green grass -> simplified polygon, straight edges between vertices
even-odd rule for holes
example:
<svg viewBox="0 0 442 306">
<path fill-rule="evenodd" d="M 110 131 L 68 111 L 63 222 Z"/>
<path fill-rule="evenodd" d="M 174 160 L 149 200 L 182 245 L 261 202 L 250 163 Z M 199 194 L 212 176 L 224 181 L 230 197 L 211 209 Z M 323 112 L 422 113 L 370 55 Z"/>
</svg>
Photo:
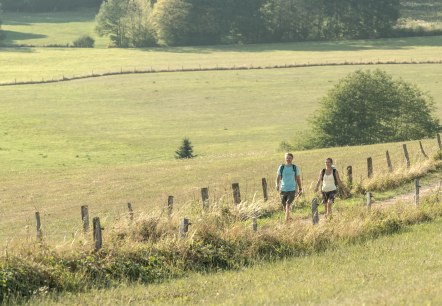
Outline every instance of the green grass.
<svg viewBox="0 0 442 306">
<path fill-rule="evenodd" d="M 0 79 L 1 83 L 32 80 L 36 81 L 56 79 L 73 76 L 110 72 L 156 69 L 202 68 L 251 66 L 258 67 L 292 64 L 307 64 L 328 63 L 392 61 L 441 61 L 442 36 L 435 37 L 332 42 L 314 42 L 283 44 L 271 44 L 240 46 L 221 46 L 166 48 L 136 49 L 95 49 L 51 48 L 0 48 L 0 61 L 2 68 Z"/>
<path fill-rule="evenodd" d="M 88 35 L 96 39 L 96 47 L 106 47 L 109 39 L 100 37 L 94 32 L 96 9 L 78 10 L 80 11 L 66 12 L 36 13 L 26 13 L 4 12 L 2 18 L 3 23 L 2 28 L 5 32 L 6 36 L 5 44 L 10 45 L 49 46 L 47 45 L 72 45 L 73 41 L 83 35 Z"/>
<path fill-rule="evenodd" d="M 440 249 L 442 222 L 440 219 L 432 223 L 414 226 L 398 234 L 355 245 L 340 246 L 335 249 L 303 258 L 286 259 L 280 262 L 262 264 L 251 268 L 208 275 L 194 273 L 183 279 L 170 281 L 160 285 L 131 285 L 123 284 L 118 288 L 107 290 L 95 290 L 91 292 L 78 294 L 64 294 L 53 297 L 39 297 L 31 300 L 30 305 L 75 304 L 97 304 L 104 305 L 127 304 L 141 305 L 168 304 L 192 305 L 199 304 L 246 305 L 281 304 L 370 305 L 391 305 L 416 304 L 436 305 L 442 303 L 440 288 L 442 284 L 442 256 Z"/>
<path fill-rule="evenodd" d="M 359 67 L 344 66 L 295 69 L 178 73 L 120 76 L 91 79 L 55 84 L 1 87 L 0 160 L 2 185 L 1 212 L 4 217 L 0 225 L 3 241 L 35 236 L 33 214 L 36 209 L 42 213 L 43 225 L 48 239 L 69 239 L 80 227 L 79 209 L 82 204 L 89 204 L 93 215 L 100 215 L 110 222 L 126 209 L 126 202 L 131 201 L 137 211 L 163 207 L 168 195 L 174 195 L 177 207 L 199 197 L 199 188 L 209 186 L 211 197 L 217 199 L 226 194 L 230 196 L 230 184 L 236 181 L 241 184 L 243 198 L 249 200 L 256 194 L 261 195 L 261 177 L 266 177 L 272 187 L 277 166 L 282 160 L 282 153 L 276 151 L 281 140 L 294 140 L 307 126 L 306 117 L 316 109 L 318 99 L 342 77 Z M 323 159 L 328 156 L 334 157 L 339 170 L 343 171 L 347 165 L 353 165 L 355 181 L 365 177 L 366 157 L 373 156 L 375 171 L 386 171 L 385 150 L 389 149 L 396 166 L 403 162 L 401 143 L 357 147 L 295 152 L 295 162 L 300 166 L 306 187 L 310 187 L 323 165 Z M 380 67 L 397 76 L 412 81 L 435 97 L 439 118 L 442 113 L 442 91 L 439 81 L 442 70 L 440 65 L 388 65 Z M 173 155 L 185 136 L 190 138 L 199 157 L 193 160 L 175 161 Z M 436 153 L 436 141 L 433 139 L 423 142 L 428 154 Z M 417 141 L 409 144 L 409 153 L 417 158 L 419 150 Z"/>
</svg>

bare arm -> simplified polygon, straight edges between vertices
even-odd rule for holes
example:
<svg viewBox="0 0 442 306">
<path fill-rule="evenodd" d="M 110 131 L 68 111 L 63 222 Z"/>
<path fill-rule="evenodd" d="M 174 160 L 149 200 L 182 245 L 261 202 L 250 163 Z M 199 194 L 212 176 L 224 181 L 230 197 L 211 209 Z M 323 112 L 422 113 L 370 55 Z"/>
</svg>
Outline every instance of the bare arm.
<svg viewBox="0 0 442 306">
<path fill-rule="evenodd" d="M 338 184 L 341 189 L 342 187 L 342 190 L 345 190 L 345 187 L 340 178 L 338 170 L 336 170 L 336 179 Z"/>
<path fill-rule="evenodd" d="M 295 176 L 297 184 L 298 192 L 298 194 L 301 194 L 302 192 L 302 188 L 301 179 L 300 175 L 296 175 L 298 176 Z"/>
<path fill-rule="evenodd" d="M 276 183 L 275 181 L 276 185 L 276 190 L 279 191 L 280 187 L 281 176 L 278 174 L 276 178 Z"/>
</svg>

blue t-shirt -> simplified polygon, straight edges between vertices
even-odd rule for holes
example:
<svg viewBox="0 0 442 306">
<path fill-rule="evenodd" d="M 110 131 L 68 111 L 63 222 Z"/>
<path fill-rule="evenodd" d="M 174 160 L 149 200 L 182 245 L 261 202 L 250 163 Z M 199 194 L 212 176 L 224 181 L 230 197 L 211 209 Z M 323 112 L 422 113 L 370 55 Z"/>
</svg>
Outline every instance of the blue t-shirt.
<svg viewBox="0 0 442 306">
<path fill-rule="evenodd" d="M 293 164 L 289 165 L 282 165 L 278 168 L 277 175 L 281 175 L 281 167 L 285 167 L 283 169 L 281 180 L 281 188 L 280 190 L 285 192 L 290 191 L 296 191 L 297 185 L 295 177 L 294 169 L 293 168 Z M 296 171 L 296 176 L 300 176 L 300 171 L 298 166 L 295 167 Z"/>
</svg>

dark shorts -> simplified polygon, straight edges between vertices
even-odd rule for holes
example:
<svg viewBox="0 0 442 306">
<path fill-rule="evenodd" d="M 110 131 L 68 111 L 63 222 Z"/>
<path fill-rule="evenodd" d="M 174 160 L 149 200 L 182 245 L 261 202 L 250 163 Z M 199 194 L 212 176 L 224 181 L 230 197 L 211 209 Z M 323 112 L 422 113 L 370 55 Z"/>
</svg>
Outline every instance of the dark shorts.
<svg viewBox="0 0 442 306">
<path fill-rule="evenodd" d="M 285 207 L 287 204 L 290 205 L 292 204 L 294 200 L 296 195 L 296 191 L 281 191 L 280 195 L 281 201 L 282 206 Z"/>
<path fill-rule="evenodd" d="M 324 204 L 330 201 L 332 203 L 334 203 L 335 195 L 336 197 L 337 191 L 335 190 L 327 192 L 322 192 L 322 203 L 324 203 Z"/>
</svg>

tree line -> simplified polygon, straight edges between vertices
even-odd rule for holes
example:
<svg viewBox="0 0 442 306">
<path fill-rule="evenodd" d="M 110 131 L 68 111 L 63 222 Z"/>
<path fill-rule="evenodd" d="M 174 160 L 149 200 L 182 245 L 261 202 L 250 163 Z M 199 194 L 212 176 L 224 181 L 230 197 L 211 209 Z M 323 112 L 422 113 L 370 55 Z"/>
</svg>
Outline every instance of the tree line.
<svg viewBox="0 0 442 306">
<path fill-rule="evenodd" d="M 101 5 L 97 18 L 97 34 L 108 35 L 116 47 L 142 47 L 158 45 L 172 46 L 235 43 L 261 43 L 318 40 L 354 39 L 387 37 L 400 15 L 400 0 L 226 0 L 222 1 L 216 0 L 106 0 Z"/>
</svg>

